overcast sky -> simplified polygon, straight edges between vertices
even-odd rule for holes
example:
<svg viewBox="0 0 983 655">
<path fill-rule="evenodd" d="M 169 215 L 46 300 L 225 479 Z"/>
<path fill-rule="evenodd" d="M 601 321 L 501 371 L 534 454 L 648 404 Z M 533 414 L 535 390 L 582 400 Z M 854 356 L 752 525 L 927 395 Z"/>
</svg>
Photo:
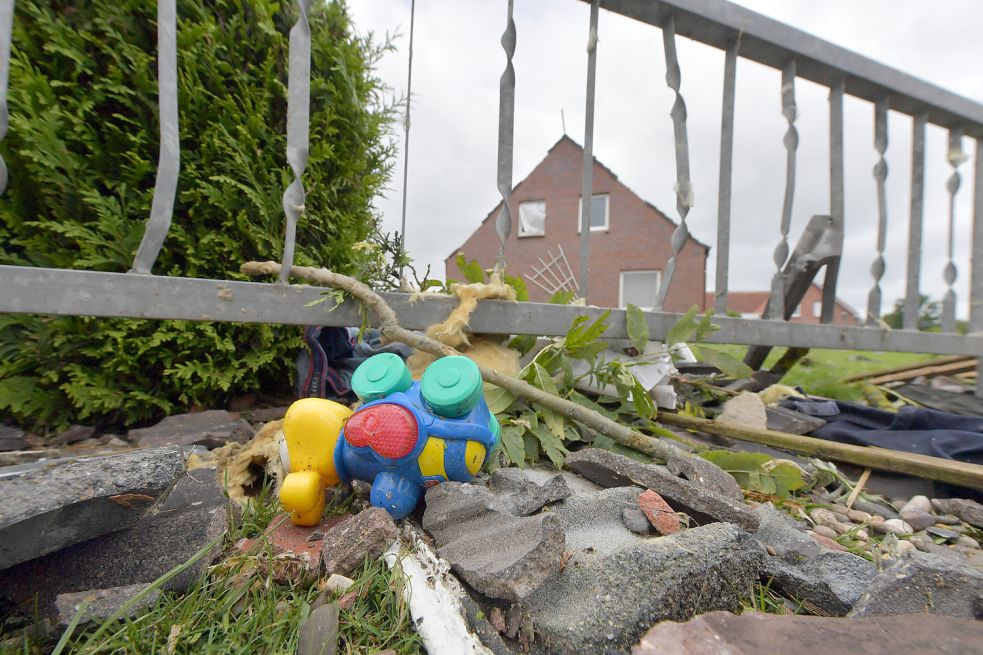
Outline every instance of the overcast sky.
<svg viewBox="0 0 983 655">
<path fill-rule="evenodd" d="M 414 260 L 443 277 L 443 259 L 465 240 L 499 199 L 495 183 L 499 78 L 506 60 L 499 41 L 505 22 L 506 0 L 417 0 L 407 218 L 407 247 Z M 920 0 L 740 0 L 744 6 L 982 103 L 983 5 L 976 0 L 926 2 Z M 594 154 L 634 191 L 676 220 L 672 126 L 669 114 L 674 95 L 665 85 L 661 34 L 658 29 L 602 10 L 600 14 Z M 588 5 L 577 0 L 515 0 L 515 20 L 517 29 L 514 182 L 520 182 L 563 134 L 562 110 L 568 136 L 583 143 Z M 785 178 L 784 119 L 780 111 L 780 72 L 738 59 L 730 285 L 731 290 L 767 289 L 774 271 L 771 254 L 778 241 Z M 716 210 L 723 52 L 679 37 L 682 92 L 687 104 L 691 166 L 696 203 L 687 220 L 693 236 L 712 246 L 707 271 L 708 290 L 713 290 L 716 261 Z M 846 242 L 838 296 L 864 314 L 877 237 L 872 104 L 848 96 L 845 105 Z M 828 89 L 799 79 L 796 88 L 800 145 L 790 241 L 793 246 L 810 215 L 829 212 Z M 887 270 L 883 280 L 885 312 L 904 291 L 910 171 L 911 119 L 893 112 L 889 116 Z M 930 126 L 928 133 L 922 290 L 939 299 L 945 291 L 942 274 L 946 259 L 947 193 L 946 133 Z M 355 0 L 349 3 L 359 32 L 400 33 L 395 50 L 380 63 L 379 74 L 397 96 L 405 92 L 410 0 Z M 972 197 L 972 161 L 961 166 L 963 184 L 957 199 L 956 256 L 959 315 L 967 314 Z M 376 201 L 386 230 L 399 229 L 402 187 L 401 153 L 387 196 Z M 963 149 L 971 154 L 976 144 L 966 137 Z"/>
</svg>

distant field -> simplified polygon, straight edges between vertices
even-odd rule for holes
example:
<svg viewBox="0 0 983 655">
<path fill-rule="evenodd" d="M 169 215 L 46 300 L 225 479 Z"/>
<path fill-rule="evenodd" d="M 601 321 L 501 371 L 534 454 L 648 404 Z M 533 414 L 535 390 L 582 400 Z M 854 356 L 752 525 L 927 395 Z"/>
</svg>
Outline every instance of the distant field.
<svg viewBox="0 0 983 655">
<path fill-rule="evenodd" d="M 811 394 L 844 400 L 862 400 L 863 396 L 856 385 L 842 383 L 842 379 L 853 375 L 912 364 L 937 358 L 936 355 L 913 353 L 812 349 L 807 356 L 794 367 L 782 380 L 783 384 L 800 387 Z M 775 348 L 766 362 L 765 368 L 770 367 L 784 352 L 785 348 Z M 741 346 L 722 346 L 737 357 L 742 357 L 747 348 Z"/>
</svg>

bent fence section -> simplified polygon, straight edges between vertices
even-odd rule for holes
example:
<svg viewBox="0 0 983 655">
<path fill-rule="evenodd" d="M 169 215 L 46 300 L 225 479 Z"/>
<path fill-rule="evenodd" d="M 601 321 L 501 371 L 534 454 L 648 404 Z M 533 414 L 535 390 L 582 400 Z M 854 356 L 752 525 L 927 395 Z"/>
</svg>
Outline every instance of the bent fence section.
<svg viewBox="0 0 983 655">
<path fill-rule="evenodd" d="M 775 265 L 768 320 L 717 317 L 721 328 L 710 341 L 756 345 L 865 349 L 983 356 L 983 230 L 983 106 L 933 85 L 723 0 L 582 0 L 591 4 L 587 44 L 589 75 L 585 92 L 588 135 L 592 135 L 596 52 L 603 29 L 602 8 L 660 28 L 666 57 L 666 81 L 676 97 L 670 114 L 675 138 L 675 180 L 678 226 L 672 237 L 672 252 L 659 289 L 651 290 L 656 310 L 647 314 L 652 338 L 663 338 L 678 316 L 659 310 L 673 281 L 674 260 L 689 238 L 686 220 L 692 199 L 683 78 L 685 74 L 676 55 L 676 40 L 682 35 L 725 51 L 717 227 L 716 309 L 727 307 L 737 57 L 751 60 L 782 72 L 775 98 L 788 125 L 783 140 L 786 151 L 783 212 L 776 219 L 773 257 Z M 0 312 L 294 324 L 355 325 L 361 320 L 358 309 L 347 303 L 331 311 L 331 300 L 307 306 L 321 297 L 319 289 L 286 283 L 293 256 L 296 224 L 305 219 L 303 178 L 309 144 L 310 52 L 309 0 L 296 0 L 298 18 L 290 33 L 286 158 L 294 176 L 283 197 L 286 237 L 282 252 L 283 273 L 277 282 L 266 283 L 156 276 L 150 274 L 170 223 L 179 171 L 175 0 L 158 0 L 158 74 L 161 135 L 155 197 L 144 238 L 129 274 L 0 266 Z M 875 138 L 871 148 L 878 161 L 872 174 L 877 187 L 876 246 L 872 249 L 868 317 L 879 317 L 887 230 L 908 232 L 904 330 L 889 330 L 869 319 L 866 327 L 794 324 L 785 321 L 783 269 L 790 259 L 789 228 L 796 183 L 797 111 L 795 88 L 798 78 L 829 87 L 830 200 L 828 214 L 838 226 L 852 218 L 844 216 L 843 99 L 846 94 L 870 103 Z M 948 130 L 947 265 L 942 273 L 945 286 L 941 333 L 918 332 L 925 183 L 925 130 L 929 124 Z M 600 315 L 601 309 L 486 300 L 470 322 L 476 332 L 551 335 L 564 334 L 576 315 Z M 504 200 L 511 194 L 515 79 L 512 56 L 519 38 L 512 15 L 514 0 L 503 0 L 503 45 L 508 60 L 501 78 L 496 186 Z M 908 217 L 887 215 L 885 190 L 888 123 L 893 113 L 911 116 L 913 128 Z M 968 158 L 974 161 L 968 186 L 974 195 L 970 262 L 956 263 L 953 254 L 956 204 Z M 413 304 L 405 294 L 386 295 L 406 328 L 424 328 L 450 311 L 452 299 L 436 298 Z M 6 97 L 14 0 L 0 0 L 0 140 L 7 132 Z M 954 285 L 961 269 L 970 276 L 969 335 L 956 334 Z M 513 225 L 507 203 L 496 224 L 502 246 L 498 264 L 508 261 L 504 245 Z M 614 310 L 608 337 L 626 337 L 624 311 Z M 831 320 L 836 275 L 825 290 L 823 317 Z M 584 182 L 589 189 L 593 139 L 585 139 Z M 582 230 L 581 262 L 589 262 L 590 230 Z M 6 185 L 7 171 L 0 159 L 0 193 Z M 969 158 L 963 144 L 967 138 L 976 141 Z M 584 204 L 582 221 L 589 226 L 590 203 Z M 581 289 L 586 289 L 587 267 L 583 267 Z"/>
</svg>

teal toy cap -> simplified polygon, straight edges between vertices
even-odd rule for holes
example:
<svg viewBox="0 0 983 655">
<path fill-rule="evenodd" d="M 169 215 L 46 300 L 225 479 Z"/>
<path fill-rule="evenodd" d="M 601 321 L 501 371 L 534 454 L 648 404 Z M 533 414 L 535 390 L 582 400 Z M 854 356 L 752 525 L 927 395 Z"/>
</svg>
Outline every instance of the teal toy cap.
<svg viewBox="0 0 983 655">
<path fill-rule="evenodd" d="M 403 392 L 409 389 L 412 383 L 411 374 L 402 358 L 393 353 L 381 353 L 373 356 L 358 366 L 352 377 L 352 389 L 362 402 L 367 402 L 385 397 L 394 392 Z"/>
<path fill-rule="evenodd" d="M 465 356 L 450 356 L 439 359 L 431 364 L 423 374 L 420 385 L 421 394 L 434 413 L 447 418 L 455 418 L 468 413 L 476 406 L 482 395 L 482 381 L 477 365 Z"/>
</svg>

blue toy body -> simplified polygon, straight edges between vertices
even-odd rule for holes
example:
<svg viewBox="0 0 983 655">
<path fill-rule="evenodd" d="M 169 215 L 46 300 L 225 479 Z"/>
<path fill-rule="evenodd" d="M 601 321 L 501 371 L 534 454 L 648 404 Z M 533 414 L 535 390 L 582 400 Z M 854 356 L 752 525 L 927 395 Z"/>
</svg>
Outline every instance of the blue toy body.
<svg viewBox="0 0 983 655">
<path fill-rule="evenodd" d="M 464 414 L 452 417 L 439 415 L 427 401 L 420 382 L 411 382 L 408 387 L 367 402 L 348 418 L 334 449 L 334 467 L 341 481 L 364 480 L 372 483 L 371 504 L 385 509 L 395 518 L 403 518 L 416 507 L 427 487 L 449 480 L 469 482 L 499 444 L 499 427 L 480 392 L 480 376 L 478 376 L 479 392 L 465 405 L 457 404 L 456 411 L 474 403 Z M 459 366 L 472 366 L 477 375 L 477 367 L 468 359 L 467 364 L 455 363 Z M 428 384 L 424 373 L 424 389 Z"/>
</svg>

